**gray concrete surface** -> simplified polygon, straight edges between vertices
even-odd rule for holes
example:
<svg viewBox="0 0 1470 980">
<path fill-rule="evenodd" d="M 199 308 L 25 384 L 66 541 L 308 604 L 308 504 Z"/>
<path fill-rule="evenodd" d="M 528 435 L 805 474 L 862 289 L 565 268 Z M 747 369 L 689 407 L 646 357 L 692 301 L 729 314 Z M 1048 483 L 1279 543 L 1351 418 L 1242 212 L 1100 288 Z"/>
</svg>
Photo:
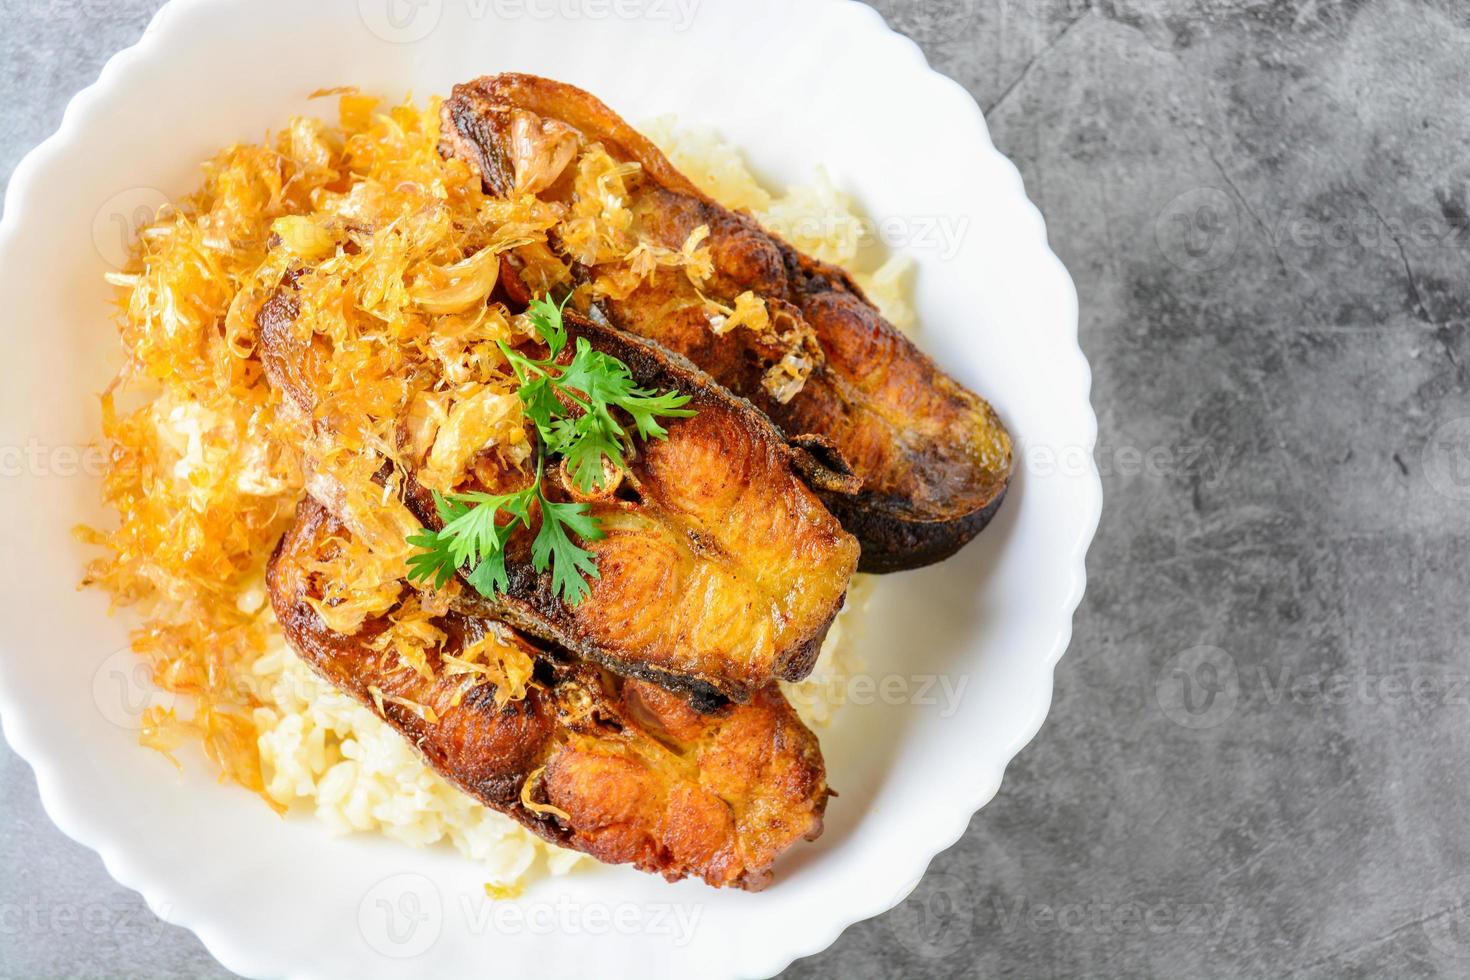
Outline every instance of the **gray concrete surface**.
<svg viewBox="0 0 1470 980">
<path fill-rule="evenodd" d="M 1001 793 L 899 910 L 851 929 L 826 953 L 793 966 L 792 977 L 1470 977 L 1470 662 L 1466 651 L 1470 478 L 1470 341 L 1470 5 L 1450 0 L 885 0 L 877 5 L 986 107 L 997 144 L 1017 162 L 1082 295 L 1082 342 L 1093 363 L 1108 507 L 1089 563 L 1091 581 L 1044 732 L 1013 764 Z M 154 921 L 138 898 L 109 881 L 98 860 L 47 823 L 26 765 L 0 748 L 0 977 L 222 977 L 194 936 Z M 4 0 L 0 5 L 0 169 L 54 129 L 66 100 L 143 29 L 154 0 Z"/>
</svg>

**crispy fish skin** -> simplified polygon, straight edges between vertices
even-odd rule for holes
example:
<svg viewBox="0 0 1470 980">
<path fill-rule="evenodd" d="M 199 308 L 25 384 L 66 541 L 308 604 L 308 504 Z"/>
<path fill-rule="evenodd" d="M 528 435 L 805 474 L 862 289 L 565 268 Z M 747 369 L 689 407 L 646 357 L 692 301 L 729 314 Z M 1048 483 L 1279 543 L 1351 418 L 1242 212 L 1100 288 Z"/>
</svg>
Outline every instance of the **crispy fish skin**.
<svg viewBox="0 0 1470 980">
<path fill-rule="evenodd" d="M 466 612 L 496 619 L 626 676 L 641 678 L 706 699 L 745 701 L 776 679 L 799 680 L 810 672 L 858 563 L 859 544 L 824 507 L 813 486 L 835 494 L 852 487 L 852 478 L 826 468 L 805 448 L 790 445 L 768 419 L 683 360 L 649 342 L 568 314 L 568 333 L 627 363 L 639 386 L 688 393 L 694 418 L 668 420 L 668 439 L 641 443 L 630 457 L 620 492 L 586 502 L 607 536 L 584 545 L 593 552 L 600 572 L 585 600 L 573 608 L 553 593 L 550 574 L 534 572 L 529 552 L 530 535 L 518 532 L 506 550 L 510 587 L 504 595 L 464 599 Z M 260 311 L 261 351 L 267 374 L 309 418 L 315 411 L 311 340 L 294 334 L 295 304 L 284 288 Z M 434 529 L 443 526 L 430 493 L 408 473 L 403 481 L 405 501 L 420 521 Z M 555 474 L 547 475 L 555 493 L 568 496 Z M 517 474 L 527 486 L 531 474 Z"/>
<path fill-rule="evenodd" d="M 983 529 L 997 511 L 1012 477 L 1013 451 L 1009 434 L 991 406 L 948 375 L 885 320 L 845 271 L 806 256 L 744 215 L 724 208 L 701 192 L 651 143 L 592 95 L 571 86 L 530 75 L 502 74 L 459 85 L 443 107 L 443 150 L 477 167 L 488 191 L 502 196 L 517 192 L 517 158 L 524 155 L 525 114 L 600 143 L 614 159 L 641 165 L 630 204 L 643 237 L 677 252 L 697 228 L 707 226 L 715 271 L 703 294 L 729 308 L 744 291 L 764 299 L 790 349 L 807 353 L 793 337 L 814 337 L 816 363 L 800 391 L 783 402 L 762 383 L 780 349 L 771 350 L 772 338 L 741 329 L 719 337 L 712 330 L 699 293 L 683 275 L 661 275 L 622 298 L 597 301 L 614 326 L 650 337 L 691 359 L 721 383 L 750 400 L 789 434 L 813 433 L 830 439 L 864 483 L 858 495 L 824 492 L 823 501 L 862 542 L 862 571 L 887 572 L 923 566 L 948 558 Z"/>
<path fill-rule="evenodd" d="M 380 715 L 417 748 L 428 764 L 460 789 L 551 842 L 586 853 L 606 863 L 627 863 L 674 881 L 692 875 L 713 886 L 759 890 L 770 882 L 775 859 L 798 841 L 817 838 L 829 793 L 820 746 L 774 684 L 743 705 L 728 704 L 702 715 L 673 693 L 636 680 L 623 681 L 588 664 L 552 658 L 496 624 L 451 612 L 436 622 L 447 638 L 429 657 L 433 680 L 399 662 L 390 645 L 375 650 L 371 642 L 393 627 L 386 617 L 368 621 L 354 636 L 332 632 L 309 602 L 322 596 L 313 568 L 348 532 L 324 507 L 308 499 L 269 564 L 268 583 L 272 606 L 291 646 L 316 673 Z M 441 658 L 498 629 L 500 642 L 520 645 L 539 658 L 537 674 L 524 699 L 497 706 L 492 685 L 484 684 L 465 693 L 467 678 L 443 673 Z M 391 698 L 428 707 L 434 714 L 422 713 Z M 527 807 L 526 796 L 543 809 Z"/>
</svg>

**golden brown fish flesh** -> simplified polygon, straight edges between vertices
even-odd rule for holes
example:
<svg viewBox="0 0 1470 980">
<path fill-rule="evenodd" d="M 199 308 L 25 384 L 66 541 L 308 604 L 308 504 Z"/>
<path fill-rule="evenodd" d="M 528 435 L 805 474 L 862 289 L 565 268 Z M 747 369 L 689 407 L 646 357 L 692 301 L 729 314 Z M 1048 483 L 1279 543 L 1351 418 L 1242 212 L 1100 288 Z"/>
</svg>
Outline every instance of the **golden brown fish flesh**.
<svg viewBox="0 0 1470 980">
<path fill-rule="evenodd" d="M 858 562 L 858 546 L 811 488 L 851 489 L 851 478 L 824 468 L 806 449 L 791 445 L 764 416 L 682 359 L 648 342 L 567 314 L 568 334 L 626 363 L 641 388 L 686 393 L 696 416 L 668 421 L 668 439 L 639 443 L 616 490 L 584 501 L 606 536 L 584 544 L 595 556 L 599 574 L 583 602 L 571 606 L 555 593 L 549 573 L 536 573 L 530 552 L 532 532 L 516 532 L 506 549 L 509 588 L 502 595 L 465 598 L 467 611 L 502 622 L 612 670 L 696 695 L 745 701 L 777 679 L 799 680 L 810 672 Z M 289 285 L 260 311 L 261 351 L 267 374 L 307 415 L 321 420 L 333 413 L 320 411 L 313 358 L 330 356 L 321 339 L 297 336 Z M 411 472 L 402 475 L 403 497 L 418 519 L 433 530 L 443 526 L 430 494 Z M 530 485 L 531 472 L 497 472 L 494 487 L 474 481 L 458 489 L 506 493 Z M 545 478 L 558 501 L 574 495 L 555 470 Z"/>
<path fill-rule="evenodd" d="M 580 226 L 565 224 L 558 251 L 577 279 L 591 287 L 593 308 L 616 327 L 648 337 L 686 356 L 722 384 L 754 403 L 790 435 L 814 434 L 830 441 L 863 481 L 859 494 L 822 491 L 823 500 L 862 544 L 861 570 L 883 572 L 923 566 L 947 558 L 981 531 L 998 509 L 1010 480 L 1013 454 L 1009 433 L 989 405 L 946 373 L 886 321 L 845 271 L 804 255 L 745 215 L 727 210 L 699 190 L 651 143 L 593 96 L 572 86 L 529 75 L 503 73 L 458 86 L 443 108 L 443 150 L 478 168 L 488 192 L 505 197 L 530 193 L 571 207 L 626 208 L 621 244 L 610 247 L 601 232 L 589 242 L 574 237 Z M 599 178 L 583 161 L 610 158 L 623 167 L 612 175 L 627 192 L 600 206 L 593 197 L 606 193 L 607 170 Z M 709 267 L 694 271 L 660 269 L 654 256 L 694 257 L 706 253 Z"/>
<path fill-rule="evenodd" d="M 749 703 L 698 714 L 685 700 L 657 686 L 616 677 L 591 665 L 549 656 L 497 623 L 449 612 L 412 628 L 396 624 L 393 610 L 364 622 L 350 635 L 330 629 L 319 612 L 330 591 L 333 560 L 348 542 L 349 532 L 322 506 L 308 499 L 274 555 L 269 568 L 270 600 L 292 648 L 324 679 L 378 713 L 415 746 L 429 765 L 465 792 L 553 843 L 586 853 L 606 863 L 627 863 L 673 880 L 693 875 L 714 886 L 758 890 L 771 881 L 774 860 L 798 841 L 818 837 L 829 792 L 819 745 L 774 684 L 755 692 Z M 445 666 L 460 663 L 471 646 L 507 657 L 534 656 L 536 669 L 521 698 L 511 700 L 474 672 L 451 673 Z M 432 637 L 420 670 L 406 664 L 395 650 L 398 629 L 419 646 L 426 631 Z"/>
</svg>

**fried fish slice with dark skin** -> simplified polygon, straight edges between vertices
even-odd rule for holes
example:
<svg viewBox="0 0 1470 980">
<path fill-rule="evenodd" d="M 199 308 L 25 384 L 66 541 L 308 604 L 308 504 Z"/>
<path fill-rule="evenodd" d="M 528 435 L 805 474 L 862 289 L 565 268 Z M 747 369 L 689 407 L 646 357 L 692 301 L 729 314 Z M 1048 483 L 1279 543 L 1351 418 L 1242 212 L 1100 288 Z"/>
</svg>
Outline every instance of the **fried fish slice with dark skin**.
<svg viewBox="0 0 1470 980">
<path fill-rule="evenodd" d="M 479 614 L 492 616 L 623 674 L 646 679 L 701 697 L 722 696 L 740 701 L 773 679 L 800 680 L 810 672 L 858 562 L 858 545 L 807 486 L 849 487 L 848 479 L 818 463 L 805 449 L 791 447 L 759 412 L 706 379 L 694 366 L 645 341 L 567 314 L 568 334 L 627 364 L 641 388 L 687 393 L 696 416 L 668 421 L 669 438 L 640 443 L 615 491 L 584 500 L 607 536 L 584 545 L 593 553 L 600 573 L 584 602 L 572 608 L 551 593 L 547 574 L 536 575 L 524 551 L 529 534 L 512 553 L 510 590 L 505 596 L 486 597 L 470 592 L 465 601 Z M 408 480 L 405 494 L 411 510 L 431 529 L 443 524 L 423 486 Z"/>
<path fill-rule="evenodd" d="M 533 532 L 516 532 L 507 548 L 508 591 L 486 598 L 467 590 L 466 607 L 617 672 L 705 698 L 744 701 L 776 679 L 799 680 L 810 672 L 858 562 L 858 546 L 807 485 L 851 489 L 851 478 L 824 468 L 805 448 L 792 447 L 762 414 L 711 381 L 687 362 L 648 342 L 567 314 L 567 333 L 626 363 L 640 387 L 689 394 L 695 417 L 668 420 L 668 439 L 638 443 L 615 491 L 584 501 L 606 537 L 585 543 L 599 567 L 588 597 L 573 607 L 554 592 L 550 574 L 535 572 L 530 551 Z M 295 334 L 289 286 L 265 305 L 260 316 L 262 357 L 269 377 L 310 417 L 319 417 L 312 360 L 324 354 Z M 408 471 L 402 478 L 404 500 L 420 521 L 435 531 L 443 525 L 429 491 Z M 463 491 L 512 492 L 531 485 L 531 472 L 478 470 Z M 572 497 L 558 471 L 545 477 L 556 500 Z"/>
<path fill-rule="evenodd" d="M 434 620 L 445 639 L 427 658 L 432 679 L 403 664 L 393 650 L 389 616 L 368 620 L 351 636 L 329 630 L 312 603 L 323 601 L 322 569 L 349 533 L 326 509 L 308 499 L 270 563 L 268 582 L 272 606 L 291 646 L 316 673 L 381 716 L 415 746 L 428 764 L 460 789 L 551 842 L 586 853 L 606 863 L 627 863 L 674 881 L 692 875 L 714 886 L 758 890 L 770 882 L 775 858 L 799 841 L 818 837 L 829 792 L 819 745 L 775 685 L 762 689 L 745 705 L 727 704 L 712 714 L 699 714 L 675 694 L 637 680 L 624 681 L 589 664 L 549 657 L 499 624 L 451 613 Z M 485 637 L 537 656 L 536 674 L 523 699 L 497 705 L 494 685 L 444 671 L 445 660 Z"/>
<path fill-rule="evenodd" d="M 489 192 L 502 196 L 533 192 L 548 200 L 573 201 L 577 152 L 598 143 L 615 161 L 638 164 L 642 171 L 626 178 L 637 239 L 676 254 L 705 227 L 714 275 L 699 289 L 681 272 L 659 272 L 634 288 L 614 287 L 593 302 L 614 326 L 646 336 L 686 356 L 734 392 L 749 399 L 789 434 L 812 433 L 829 439 L 864 482 L 859 495 L 823 493 L 823 500 L 862 544 L 862 571 L 887 572 L 928 565 L 950 556 L 984 528 L 1001 504 L 1013 469 L 1012 445 L 1006 429 L 988 403 L 955 381 L 888 323 L 843 270 L 804 255 L 745 215 L 728 210 L 697 189 L 655 146 L 594 97 L 572 86 L 529 75 L 503 74 L 459 85 L 443 108 L 443 150 L 477 167 Z M 764 301 L 769 321 L 762 330 L 738 328 L 720 335 L 713 329 L 706 298 L 731 310 L 746 291 Z M 620 272 L 566 253 L 569 266 L 586 283 Z"/>
</svg>

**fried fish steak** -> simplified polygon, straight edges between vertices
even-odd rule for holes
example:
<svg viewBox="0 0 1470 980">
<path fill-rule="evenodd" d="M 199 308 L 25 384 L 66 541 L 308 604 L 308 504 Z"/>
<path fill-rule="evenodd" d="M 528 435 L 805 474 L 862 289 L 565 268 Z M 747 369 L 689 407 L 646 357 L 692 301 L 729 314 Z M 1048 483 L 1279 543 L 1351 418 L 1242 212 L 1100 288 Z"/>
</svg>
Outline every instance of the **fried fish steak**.
<svg viewBox="0 0 1470 980">
<path fill-rule="evenodd" d="M 691 359 L 721 383 L 755 404 L 789 434 L 815 434 L 831 441 L 864 483 L 859 494 L 823 493 L 825 502 L 862 544 L 862 571 L 884 572 L 919 567 L 948 558 L 984 528 L 1001 504 L 1012 473 L 1011 437 L 989 404 L 954 380 L 886 321 L 845 271 L 802 254 L 749 217 L 724 208 L 695 187 L 656 147 L 592 95 L 568 85 L 524 74 L 502 74 L 459 85 L 443 106 L 442 149 L 477 168 L 488 192 L 501 196 L 535 192 L 545 199 L 572 203 L 580 192 L 574 175 L 576 155 L 591 144 L 639 170 L 626 177 L 637 240 L 675 254 L 702 235 L 713 259 L 712 275 L 700 288 L 680 273 L 655 273 L 636 286 L 598 290 L 597 309 L 615 326 L 656 340 Z M 710 319 L 709 300 L 734 310 L 745 292 L 760 298 L 765 309 L 760 328 L 723 331 Z M 562 249 L 563 256 L 581 281 L 596 283 L 607 269 Z"/>
<path fill-rule="evenodd" d="M 685 361 L 653 344 L 567 313 L 568 334 L 626 363 L 640 387 L 686 393 L 695 417 L 668 421 L 668 439 L 639 443 L 613 491 L 584 500 L 606 537 L 584 544 L 594 554 L 599 573 L 584 601 L 571 607 L 553 591 L 550 572 L 536 573 L 531 557 L 532 532 L 516 532 L 507 547 L 508 590 L 502 595 L 466 598 L 466 612 L 497 620 L 616 672 L 708 699 L 745 701 L 777 679 L 800 680 L 810 672 L 858 563 L 859 546 L 817 497 L 813 485 L 838 494 L 853 478 L 826 468 L 806 449 L 789 444 L 769 420 Z M 266 304 L 258 317 L 266 374 L 309 416 L 318 415 L 313 358 L 325 356 L 314 339 L 296 336 L 288 287 Z M 482 467 L 460 491 L 512 492 L 530 485 L 534 475 L 523 470 L 486 472 Z M 401 480 L 405 500 L 419 520 L 434 530 L 443 526 L 431 494 L 409 471 Z M 575 498 L 559 471 L 545 476 L 555 499 Z"/>
<path fill-rule="evenodd" d="M 544 839 L 613 864 L 627 863 L 674 881 L 692 875 L 714 886 L 759 890 L 771 881 L 774 860 L 799 841 L 819 837 L 829 792 L 819 745 L 774 683 L 757 692 L 746 705 L 728 704 L 703 715 L 674 693 L 638 680 L 625 680 L 587 663 L 549 656 L 497 623 L 449 612 L 433 622 L 443 639 L 427 654 L 426 673 L 405 665 L 394 651 L 391 614 L 369 619 L 352 635 L 331 631 L 317 610 L 325 594 L 323 571 L 350 533 L 324 507 L 308 499 L 271 560 L 268 576 L 270 602 L 292 648 L 319 676 L 378 713 L 450 782 L 491 808 L 506 814 Z M 534 677 L 520 700 L 497 699 L 495 686 L 470 674 L 451 674 L 442 667 L 470 644 L 485 639 L 529 652 L 537 659 Z"/>
</svg>

